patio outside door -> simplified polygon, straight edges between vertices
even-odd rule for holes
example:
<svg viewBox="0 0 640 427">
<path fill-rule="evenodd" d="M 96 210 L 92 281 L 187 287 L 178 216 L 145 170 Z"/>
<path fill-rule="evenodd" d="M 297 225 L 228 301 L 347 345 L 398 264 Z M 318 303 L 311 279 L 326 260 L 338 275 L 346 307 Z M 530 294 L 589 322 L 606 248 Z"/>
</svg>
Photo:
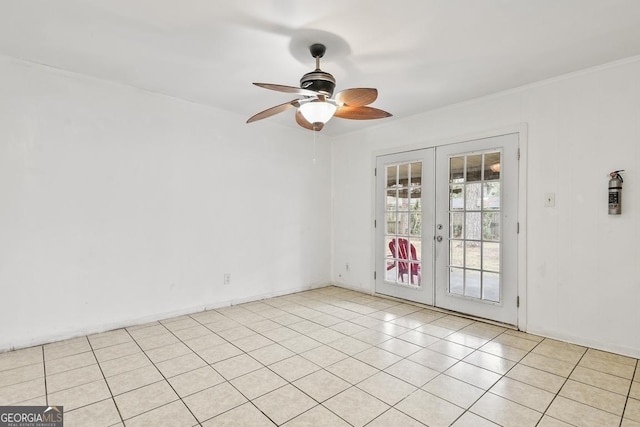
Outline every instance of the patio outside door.
<svg viewBox="0 0 640 427">
<path fill-rule="evenodd" d="M 517 246 L 518 134 L 510 134 L 422 150 L 377 157 L 376 292 L 510 324 L 517 324 Z"/>
</svg>

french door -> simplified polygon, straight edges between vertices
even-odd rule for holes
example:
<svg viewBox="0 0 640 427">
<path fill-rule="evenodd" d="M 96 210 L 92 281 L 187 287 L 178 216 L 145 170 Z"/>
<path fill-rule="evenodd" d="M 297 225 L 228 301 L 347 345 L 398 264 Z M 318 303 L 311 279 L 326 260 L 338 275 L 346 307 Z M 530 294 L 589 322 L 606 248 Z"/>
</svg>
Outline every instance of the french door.
<svg viewBox="0 0 640 427">
<path fill-rule="evenodd" d="M 434 247 L 432 242 L 433 236 L 435 189 L 434 148 L 379 157 L 376 170 L 378 198 L 376 220 L 376 292 L 426 304 L 433 305 L 434 300 L 433 287 Z"/>
<path fill-rule="evenodd" d="M 432 148 L 377 157 L 376 268 L 376 292 L 510 324 L 517 324 L 517 248 L 518 134 L 510 134 Z"/>
</svg>

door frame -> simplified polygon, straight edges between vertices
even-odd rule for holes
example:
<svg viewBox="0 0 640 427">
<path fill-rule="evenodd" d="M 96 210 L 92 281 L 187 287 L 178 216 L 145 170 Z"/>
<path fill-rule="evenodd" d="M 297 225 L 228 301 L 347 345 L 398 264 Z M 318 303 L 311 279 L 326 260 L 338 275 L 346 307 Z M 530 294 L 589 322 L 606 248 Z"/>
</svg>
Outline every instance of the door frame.
<svg viewBox="0 0 640 427">
<path fill-rule="evenodd" d="M 378 200 L 375 171 L 378 157 L 393 154 L 443 146 L 509 134 L 518 134 L 519 144 L 518 193 L 517 221 L 519 225 L 519 229 L 517 245 L 518 249 L 517 264 L 517 291 L 519 303 L 517 309 L 517 328 L 522 331 L 527 331 L 527 204 L 528 126 L 526 122 L 515 125 L 465 134 L 451 137 L 420 141 L 407 145 L 373 151 L 371 161 L 371 205 L 372 219 L 376 219 L 376 209 Z M 374 279 L 376 272 L 376 229 L 372 220 L 371 235 L 371 247 L 370 260 L 372 268 L 370 291 L 375 294 L 376 284 Z"/>
</svg>

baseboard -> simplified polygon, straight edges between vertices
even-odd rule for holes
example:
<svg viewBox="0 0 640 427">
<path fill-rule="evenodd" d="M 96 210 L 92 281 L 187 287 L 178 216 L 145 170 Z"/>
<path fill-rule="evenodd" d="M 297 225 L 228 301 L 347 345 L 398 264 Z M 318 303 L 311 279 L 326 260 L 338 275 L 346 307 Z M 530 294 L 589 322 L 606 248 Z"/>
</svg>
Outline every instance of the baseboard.
<svg viewBox="0 0 640 427">
<path fill-rule="evenodd" d="M 375 295 L 375 292 L 372 290 L 354 286 L 347 284 L 339 282 L 331 282 L 330 286 L 333 286 L 341 288 L 358 292 L 370 295 Z"/>
<path fill-rule="evenodd" d="M 139 317 L 132 318 L 128 318 L 114 322 L 105 323 L 98 325 L 81 328 L 58 334 L 49 334 L 9 343 L 0 343 L 0 353 L 25 348 L 71 339 L 82 336 L 91 335 L 162 320 L 170 318 L 192 314 L 204 311 L 217 309 L 250 302 L 258 301 L 266 299 L 320 288 L 333 285 L 330 283 L 317 284 L 264 293 L 230 300 L 216 301 L 201 305 Z"/>
<path fill-rule="evenodd" d="M 640 351 L 638 348 L 616 345 L 611 345 L 592 339 L 588 337 L 578 336 L 537 328 L 534 326 L 533 328 L 529 328 L 528 334 L 529 333 L 552 339 L 602 351 L 621 355 L 637 359 L 640 359 Z"/>
</svg>

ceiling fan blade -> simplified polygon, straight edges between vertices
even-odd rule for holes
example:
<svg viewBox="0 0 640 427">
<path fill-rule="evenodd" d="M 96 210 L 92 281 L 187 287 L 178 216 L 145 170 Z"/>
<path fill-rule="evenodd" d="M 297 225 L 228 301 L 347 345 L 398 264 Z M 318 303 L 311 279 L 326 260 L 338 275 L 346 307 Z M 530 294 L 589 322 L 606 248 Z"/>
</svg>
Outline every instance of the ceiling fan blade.
<svg viewBox="0 0 640 427">
<path fill-rule="evenodd" d="M 336 117 L 347 119 L 364 120 L 384 118 L 392 116 L 392 114 L 382 110 L 376 108 L 364 106 L 356 106 L 356 107 L 344 105 L 337 109 L 334 115 Z"/>
<path fill-rule="evenodd" d="M 336 94 L 335 99 L 338 103 L 350 106 L 362 106 L 370 104 L 376 100 L 378 95 L 377 89 L 373 88 L 353 88 L 349 89 L 346 89 Z"/>
<path fill-rule="evenodd" d="M 292 93 L 307 96 L 318 96 L 318 92 L 306 89 L 291 86 L 274 84 L 264 83 L 254 83 L 253 84 L 260 87 L 276 91 L 288 93 Z"/>
<path fill-rule="evenodd" d="M 324 124 L 320 123 L 318 123 L 315 125 L 306 120 L 300 111 L 298 110 L 295 115 L 295 119 L 296 121 L 300 126 L 310 130 L 320 131 L 323 128 Z"/>
<path fill-rule="evenodd" d="M 287 110 L 291 108 L 298 107 L 299 103 L 297 99 L 289 102 L 278 105 L 267 109 L 256 114 L 248 119 L 246 123 L 251 123 L 274 115 Z"/>
</svg>

